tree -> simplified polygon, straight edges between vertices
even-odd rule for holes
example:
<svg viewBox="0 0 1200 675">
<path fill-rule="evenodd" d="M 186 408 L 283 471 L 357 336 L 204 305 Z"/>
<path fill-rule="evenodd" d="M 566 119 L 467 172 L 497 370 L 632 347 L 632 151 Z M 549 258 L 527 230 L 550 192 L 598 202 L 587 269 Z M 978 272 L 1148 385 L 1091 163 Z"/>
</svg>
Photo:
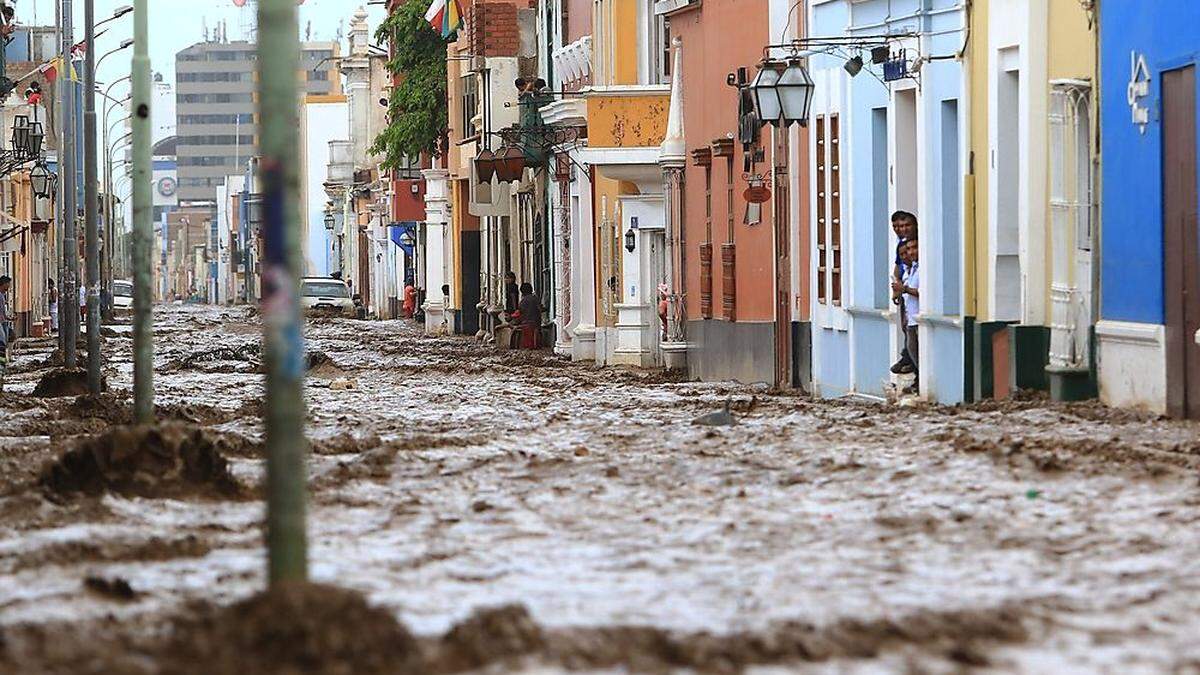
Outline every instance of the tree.
<svg viewBox="0 0 1200 675">
<path fill-rule="evenodd" d="M 424 152 L 436 153 L 448 125 L 446 47 L 446 40 L 425 21 L 424 16 L 430 5 L 430 0 L 408 0 L 395 9 L 376 32 L 376 41 L 390 41 L 393 47 L 393 56 L 387 63 L 388 70 L 397 81 L 388 100 L 389 124 L 374 141 L 371 152 L 384 155 L 383 168 L 398 169 L 406 156 L 414 157 Z"/>
</svg>

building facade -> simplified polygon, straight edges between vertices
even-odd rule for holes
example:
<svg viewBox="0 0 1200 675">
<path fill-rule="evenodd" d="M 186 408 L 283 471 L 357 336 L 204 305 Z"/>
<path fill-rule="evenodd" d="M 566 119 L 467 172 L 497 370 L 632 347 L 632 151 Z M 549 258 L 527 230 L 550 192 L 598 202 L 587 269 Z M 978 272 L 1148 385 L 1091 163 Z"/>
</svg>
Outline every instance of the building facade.
<svg viewBox="0 0 1200 675">
<path fill-rule="evenodd" d="M 176 112 L 178 141 L 179 199 L 184 202 L 202 202 L 211 205 L 215 204 L 216 188 L 228 173 L 234 172 L 256 153 L 257 132 L 256 87 L 256 44 L 244 41 L 206 41 L 190 46 L 176 55 Z M 304 42 L 302 46 L 302 90 L 304 94 L 332 94 L 341 92 L 336 59 L 339 55 L 339 44 L 335 42 Z"/>
<path fill-rule="evenodd" d="M 1191 28 L 1200 22 L 1200 5 L 1180 0 L 1144 4 L 1127 0 L 1104 0 L 1099 9 L 1100 32 L 1102 196 L 1101 202 L 1100 320 L 1096 326 L 1100 399 L 1113 405 L 1132 406 L 1181 417 L 1200 418 L 1200 272 L 1196 213 L 1200 210 L 1197 164 L 1197 56 L 1200 52 L 1200 36 Z"/>
</svg>

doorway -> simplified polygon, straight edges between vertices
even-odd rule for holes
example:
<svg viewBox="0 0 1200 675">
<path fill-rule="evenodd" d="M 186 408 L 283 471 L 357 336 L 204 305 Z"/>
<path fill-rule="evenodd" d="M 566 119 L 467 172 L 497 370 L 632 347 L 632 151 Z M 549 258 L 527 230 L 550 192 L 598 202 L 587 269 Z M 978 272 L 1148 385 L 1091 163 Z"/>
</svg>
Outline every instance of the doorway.
<svg viewBox="0 0 1200 675">
<path fill-rule="evenodd" d="M 992 152 L 996 185 L 995 219 L 993 224 L 995 235 L 994 274 L 992 285 L 994 297 L 993 318 L 1000 321 L 1018 321 L 1022 315 L 1022 274 L 1020 254 L 1021 204 L 1020 179 L 1021 175 L 1020 162 L 1022 143 L 1020 131 L 1021 97 L 1021 75 L 1017 65 L 1017 50 L 1013 48 L 1001 51 L 1002 68 L 997 78 L 996 138 Z"/>
<path fill-rule="evenodd" d="M 1163 153 L 1164 292 L 1166 328 L 1167 404 L 1169 415 L 1200 420 L 1200 347 L 1194 338 L 1200 327 L 1200 245 L 1197 228 L 1197 134 L 1195 65 L 1165 72 L 1162 79 L 1163 121 L 1162 141 Z"/>
</svg>

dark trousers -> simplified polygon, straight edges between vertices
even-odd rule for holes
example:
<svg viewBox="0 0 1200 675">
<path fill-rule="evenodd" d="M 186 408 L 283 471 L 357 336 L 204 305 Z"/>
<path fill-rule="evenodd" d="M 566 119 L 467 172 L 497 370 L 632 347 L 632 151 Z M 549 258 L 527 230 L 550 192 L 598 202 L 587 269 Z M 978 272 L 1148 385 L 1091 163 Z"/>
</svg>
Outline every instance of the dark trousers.
<svg viewBox="0 0 1200 675">
<path fill-rule="evenodd" d="M 904 302 L 902 301 L 898 304 L 899 310 L 898 316 L 899 326 L 901 330 L 902 342 L 900 348 L 900 358 L 901 362 L 907 362 L 913 365 L 915 369 L 916 360 L 913 355 L 909 352 L 907 335 L 908 331 L 908 326 L 907 315 Z"/>
<path fill-rule="evenodd" d="M 912 364 L 915 371 L 919 371 L 919 348 L 918 325 L 905 326 L 905 351 Z"/>
</svg>

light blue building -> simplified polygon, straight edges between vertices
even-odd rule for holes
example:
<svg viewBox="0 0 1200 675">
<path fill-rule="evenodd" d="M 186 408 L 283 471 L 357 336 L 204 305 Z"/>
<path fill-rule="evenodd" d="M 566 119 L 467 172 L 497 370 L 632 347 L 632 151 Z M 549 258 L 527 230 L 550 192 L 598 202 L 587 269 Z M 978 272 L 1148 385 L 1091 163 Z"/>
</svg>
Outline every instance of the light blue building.
<svg viewBox="0 0 1200 675">
<path fill-rule="evenodd" d="M 1197 75 L 1200 58 L 1200 3 L 1193 0 L 1104 0 L 1100 10 L 1102 206 L 1101 249 L 1101 319 L 1096 326 L 1100 395 L 1106 403 L 1141 407 L 1182 417 L 1200 418 L 1200 232 L 1197 221 L 1200 204 L 1197 159 L 1198 152 Z"/>
<path fill-rule="evenodd" d="M 809 195 L 812 232 L 813 383 L 815 394 L 829 398 L 852 393 L 883 396 L 893 380 L 888 368 L 897 360 L 902 341 L 888 283 L 897 241 L 890 227 L 890 213 L 900 209 L 919 216 L 921 311 L 920 316 L 920 390 L 925 397 L 950 404 L 967 398 L 964 337 L 970 330 L 970 319 L 963 319 L 963 177 L 967 154 L 965 70 L 955 56 L 963 47 L 966 12 L 956 0 L 816 0 L 810 8 L 810 38 L 886 36 L 891 59 L 906 61 L 909 76 L 884 82 L 884 66 L 872 64 L 872 53 L 854 48 L 816 49 L 809 62 L 816 89 L 808 131 L 813 162 Z M 856 76 L 849 75 L 846 62 L 860 55 L 865 65 Z"/>
</svg>

